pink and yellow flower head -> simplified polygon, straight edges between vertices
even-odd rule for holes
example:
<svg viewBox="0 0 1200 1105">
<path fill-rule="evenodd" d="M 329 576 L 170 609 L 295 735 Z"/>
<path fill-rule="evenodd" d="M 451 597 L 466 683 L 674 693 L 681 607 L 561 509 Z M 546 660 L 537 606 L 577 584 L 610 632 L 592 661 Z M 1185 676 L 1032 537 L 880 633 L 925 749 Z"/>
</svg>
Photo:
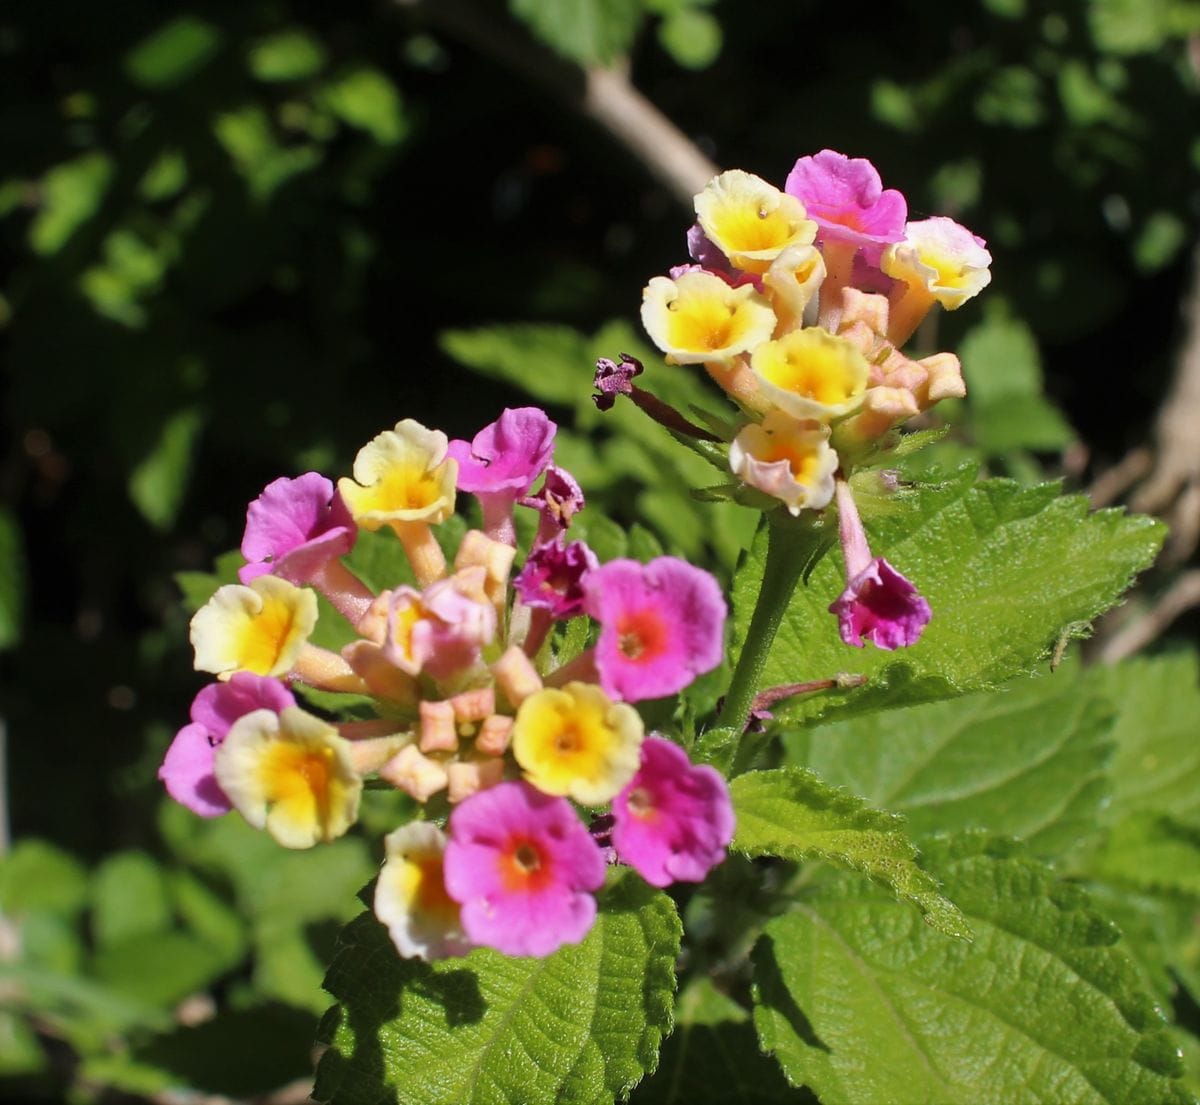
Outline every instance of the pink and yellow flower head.
<svg viewBox="0 0 1200 1105">
<path fill-rule="evenodd" d="M 821 509 L 829 503 L 834 493 L 834 475 L 839 463 L 837 454 L 830 445 L 828 427 L 811 421 L 799 421 L 779 410 L 767 415 L 762 423 L 750 423 L 741 430 L 730 445 L 729 459 L 731 470 L 746 484 L 782 501 L 793 515 L 798 515 L 802 509 Z"/>
<path fill-rule="evenodd" d="M 430 822 L 410 822 L 385 837 L 385 860 L 376 884 L 373 905 L 376 916 L 387 928 L 400 956 L 429 960 L 465 955 L 471 948 L 462 930 L 459 905 L 446 893 L 443 866 L 447 836 Z"/>
<path fill-rule="evenodd" d="M 433 524 L 442 522 L 454 512 L 456 493 L 457 463 L 447 454 L 448 442 L 445 433 L 428 429 L 412 419 L 404 419 L 392 430 L 381 433 L 358 452 L 353 467 L 353 479 L 339 479 L 338 489 L 352 516 L 361 527 L 374 531 L 387 524 L 417 522 Z"/>
<path fill-rule="evenodd" d="M 812 244 L 818 227 L 806 214 L 803 204 L 754 175 L 740 170 L 730 170 L 714 178 L 694 199 L 699 225 L 707 239 L 719 249 L 734 267 L 745 272 L 761 274 L 789 247 Z"/>
<path fill-rule="evenodd" d="M 791 331 L 780 339 L 762 343 L 752 352 L 751 365 L 764 397 L 776 407 L 794 418 L 825 421 L 848 414 L 861 404 L 863 394 L 867 387 L 870 367 L 860 350 L 850 342 L 815 327 Z"/>
<path fill-rule="evenodd" d="M 248 563 L 239 570 L 239 579 L 244 585 L 260 575 L 271 573 L 301 585 L 309 582 L 329 560 L 348 554 L 355 544 L 357 529 L 345 505 L 329 480 L 317 473 L 310 472 L 294 479 L 284 477 L 274 481 L 249 505 L 241 550 Z"/>
<path fill-rule="evenodd" d="M 663 888 L 676 881 L 699 882 L 722 860 L 733 835 L 735 821 L 730 797 L 723 777 L 712 766 L 691 764 L 685 752 L 671 741 L 649 736 L 642 744 L 642 761 L 638 772 L 613 802 L 612 844 L 618 859 L 634 868 L 649 884 Z"/>
<path fill-rule="evenodd" d="M 256 710 L 235 721 L 216 753 L 214 761 L 216 781 L 240 814 L 255 828 L 264 829 L 284 847 L 301 849 L 342 836 L 356 820 L 363 783 L 353 767 L 349 745 L 332 726 L 296 707 L 287 707 L 279 713 L 269 709 Z"/>
<path fill-rule="evenodd" d="M 661 557 L 644 564 L 626 558 L 610 561 L 585 577 L 585 610 L 602 626 L 594 655 L 601 686 L 608 695 L 627 702 L 671 695 L 687 686 L 695 677 L 717 667 L 723 658 L 726 605 L 718 583 L 710 574 L 674 557 Z"/>
<path fill-rule="evenodd" d="M 283 676 L 293 667 L 316 623 L 318 610 L 315 593 L 273 576 L 265 575 L 252 580 L 248 586 L 234 584 L 222 586 L 191 620 L 190 637 L 195 653 L 195 669 L 213 673 L 224 679 L 241 670 L 264 676 Z"/>
<path fill-rule="evenodd" d="M 776 317 L 765 297 L 749 283 L 735 288 L 719 276 L 706 271 L 685 272 L 675 280 L 665 277 L 654 277 L 644 290 L 641 316 L 644 329 L 672 363 L 687 364 L 727 361 L 750 350 L 770 337 L 776 326 Z"/>
<path fill-rule="evenodd" d="M 488 946 L 508 955 L 547 956 L 565 944 L 581 941 L 597 916 L 594 894 L 604 883 L 606 868 L 604 856 L 566 799 L 549 796 L 522 782 L 504 782 L 460 802 L 451 815 L 444 864 L 446 891 L 461 906 L 462 929 L 471 943 Z"/>
<path fill-rule="evenodd" d="M 611 800 L 636 772 L 644 730 L 640 715 L 630 706 L 612 701 L 598 686 L 572 681 L 562 688 L 544 688 L 524 700 L 518 709 L 512 732 L 512 750 L 529 783 L 544 793 L 569 797 L 582 805 L 595 807 Z"/>
<path fill-rule="evenodd" d="M 785 191 L 799 200 L 819 227 L 818 238 L 821 243 L 841 243 L 863 250 L 868 261 L 876 263 L 884 247 L 903 238 L 908 206 L 902 193 L 893 189 L 884 190 L 878 172 L 869 160 L 849 157 L 831 150 L 823 150 L 816 154 L 798 159 L 786 180 Z"/>
<path fill-rule="evenodd" d="M 206 685 L 196 696 L 190 710 L 191 722 L 177 733 L 157 774 L 172 798 L 204 818 L 218 816 L 232 809 L 230 802 L 216 781 L 213 766 L 215 748 L 221 744 L 232 725 L 242 716 L 259 709 L 269 709 L 278 712 L 296 703 L 294 697 L 281 682 L 245 672 L 233 674 L 229 682 Z"/>
</svg>

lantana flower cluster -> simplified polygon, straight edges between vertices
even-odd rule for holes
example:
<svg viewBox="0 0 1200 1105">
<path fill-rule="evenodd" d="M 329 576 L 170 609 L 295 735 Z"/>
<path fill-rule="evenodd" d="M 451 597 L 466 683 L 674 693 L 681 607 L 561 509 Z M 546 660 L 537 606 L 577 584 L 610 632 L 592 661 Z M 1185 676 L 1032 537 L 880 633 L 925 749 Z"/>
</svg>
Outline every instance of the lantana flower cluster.
<svg viewBox="0 0 1200 1105">
<path fill-rule="evenodd" d="M 704 879 L 733 837 L 733 816 L 725 780 L 668 739 L 646 731 L 635 702 L 674 694 L 722 661 L 726 606 L 718 584 L 709 574 L 673 557 L 601 563 L 584 541 L 570 539 L 570 521 L 585 503 L 575 479 L 552 463 L 556 425 L 538 408 L 509 409 L 468 442 L 406 419 L 359 451 L 350 477 L 333 483 L 317 472 L 273 481 L 248 508 L 239 583 L 221 586 L 190 622 L 196 668 L 216 678 L 198 694 L 159 771 L 170 795 L 204 818 L 234 811 L 288 848 L 306 848 L 344 835 L 357 820 L 364 782 L 398 788 L 420 804 L 422 814 L 388 835 L 373 905 L 401 955 L 436 959 L 485 945 L 509 954 L 543 956 L 589 932 L 609 863 L 627 864 L 654 886 Z M 375 593 L 343 562 L 363 530 L 391 530 L 402 546 L 412 579 Z M 298 703 L 297 687 L 364 695 L 376 716 L 347 722 L 328 721 Z M 452 516 L 459 491 L 478 498 L 484 528 L 468 531 L 448 562 L 436 528 Z M 320 593 L 354 629 L 355 638 L 337 652 L 313 644 Z M 591 618 L 598 628 L 592 647 L 567 657 L 554 627 L 573 618 Z M 514 511 L 537 511 L 537 531 L 518 573 Z"/>
<path fill-rule="evenodd" d="M 898 190 L 885 189 L 872 163 L 825 150 L 798 160 L 781 189 L 745 171 L 720 173 L 695 198 L 696 221 L 687 238 L 691 261 L 651 280 L 644 291 L 641 317 L 646 331 L 671 364 L 702 366 L 738 406 L 741 417 L 728 441 L 729 468 L 741 484 L 780 501 L 792 515 L 822 510 L 836 500 L 847 579 L 845 590 L 833 605 L 844 642 L 890 649 L 915 643 L 930 617 L 929 606 L 908 580 L 884 559 L 872 557 L 847 480 L 856 464 L 877 456 L 895 428 L 942 400 L 966 395 L 959 360 L 948 351 L 913 359 L 901 350 L 935 304 L 953 311 L 987 286 L 991 259 L 983 240 L 947 217 L 909 221 L 906 200 Z M 603 362 L 597 375 L 598 405 L 608 406 L 619 391 L 629 393 L 640 365 L 628 358 L 621 363 Z"/>
</svg>

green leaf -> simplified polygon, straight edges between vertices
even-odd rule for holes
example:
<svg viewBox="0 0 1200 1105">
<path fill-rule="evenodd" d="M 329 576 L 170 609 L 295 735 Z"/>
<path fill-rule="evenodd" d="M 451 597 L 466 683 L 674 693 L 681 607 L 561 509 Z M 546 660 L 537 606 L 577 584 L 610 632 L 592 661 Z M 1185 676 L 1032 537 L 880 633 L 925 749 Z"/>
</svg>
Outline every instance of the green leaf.
<svg viewBox="0 0 1200 1105">
<path fill-rule="evenodd" d="M 510 9 L 515 16 L 524 21 L 539 38 L 563 56 L 584 65 L 607 64 L 628 50 L 643 18 L 640 0 L 562 0 L 549 4 L 541 0 L 509 0 Z"/>
<path fill-rule="evenodd" d="M 91 929 L 96 945 L 104 947 L 165 931 L 171 927 L 172 911 L 168 888 L 164 874 L 155 860 L 144 852 L 127 851 L 110 855 L 99 866 L 93 876 Z"/>
<path fill-rule="evenodd" d="M 176 930 L 137 935 L 108 945 L 98 950 L 93 960 L 93 971 L 98 979 L 118 994 L 147 1005 L 165 1007 L 173 1006 L 191 994 L 206 988 L 233 965 L 225 954 L 195 936 Z"/>
<path fill-rule="evenodd" d="M 348 125 L 368 133 L 381 145 L 393 145 L 402 140 L 408 130 L 400 94 L 390 79 L 381 71 L 370 67 L 362 66 L 349 71 L 323 87 L 320 97 L 321 103 Z"/>
<path fill-rule="evenodd" d="M 1117 929 L 1093 911 L 1084 891 L 1060 881 L 1044 866 L 975 835 L 930 848 L 926 858 L 971 922 L 977 937 L 971 945 L 950 941 L 917 922 L 913 914 L 859 882 L 841 876 L 768 926 L 755 954 L 757 1025 L 764 1047 L 774 1052 L 793 1083 L 809 1085 L 826 1105 L 854 1102 L 1061 1102 L 1163 1105 L 1191 1100 L 1176 1080 L 1182 1067 L 1158 1007 L 1138 986 L 1137 972 L 1115 943 Z"/>
<path fill-rule="evenodd" d="M 81 225 L 89 220 L 101 206 L 114 172 L 114 163 L 106 153 L 94 151 L 55 166 L 46 173 L 41 183 L 42 200 L 40 209 L 30 224 L 29 234 L 30 244 L 34 251 L 44 255 L 57 253 Z"/>
<path fill-rule="evenodd" d="M 585 940 L 544 959 L 506 957 L 486 949 L 432 964 L 400 958 L 373 914 L 363 914 L 346 929 L 326 985 L 340 1003 L 324 1026 L 331 1045 L 320 1062 L 313 1097 L 318 1101 L 349 1105 L 392 1099 L 401 1088 L 406 1105 L 528 1105 L 612 1102 L 655 1068 L 660 1041 L 671 1026 L 675 968 L 681 928 L 672 902 L 633 875 L 620 877 L 601 894 L 598 919 Z"/>
<path fill-rule="evenodd" d="M 235 549 L 220 555 L 215 563 L 213 572 L 184 571 L 176 573 L 173 578 L 181 593 L 181 603 L 187 613 L 192 614 L 206 604 L 218 588 L 223 585 L 238 582 L 238 569 L 244 565 L 245 561 L 240 552 Z"/>
<path fill-rule="evenodd" d="M 1044 398 L 1042 370 L 1036 342 L 1032 331 L 1021 321 L 1007 317 L 1002 311 L 992 310 L 985 321 L 968 332 L 960 348 L 963 371 L 968 387 L 968 404 L 972 414 L 972 429 L 979 444 L 990 456 L 1020 449 L 1051 450 L 1062 448 L 1075 438 L 1075 434 L 1055 406 Z"/>
<path fill-rule="evenodd" d="M 0 860 L 0 911 L 18 917 L 37 912 L 49 913 L 64 917 L 75 917 L 85 906 L 88 899 L 88 877 L 85 869 L 76 859 L 49 842 L 36 839 L 24 839 L 15 844 L 10 852 Z"/>
<path fill-rule="evenodd" d="M 213 25 L 195 16 L 184 15 L 167 22 L 140 42 L 125 57 L 125 70 L 131 80 L 145 88 L 157 89 L 173 87 L 186 80 L 205 65 L 220 46 L 221 32 Z"/>
<path fill-rule="evenodd" d="M 256 43 L 250 51 L 248 60 L 250 71 L 257 79 L 268 82 L 295 81 L 312 76 L 323 68 L 326 58 L 325 52 L 319 40 L 302 28 L 294 27 L 270 36 Z"/>
<path fill-rule="evenodd" d="M 13 647 L 20 639 L 25 603 L 27 570 L 21 530 L 18 519 L 9 511 L 0 507 L 0 650 Z"/>
<path fill-rule="evenodd" d="M 1111 789 L 1105 769 L 1112 751 L 1113 710 L 1101 692 L 1101 683 L 1089 684 L 1064 671 L 1053 676 L 1017 681 L 995 692 L 858 717 L 784 736 L 790 761 L 813 770 L 829 784 L 845 787 L 874 805 L 903 814 L 914 837 L 973 827 L 1024 839 L 1038 855 L 1058 856 L 1071 851 L 1098 829 L 1099 817 Z"/>
<path fill-rule="evenodd" d="M 185 409 L 175 413 L 163 426 L 159 438 L 149 453 L 131 472 L 128 483 L 130 497 L 145 519 L 158 530 L 167 530 L 173 524 L 183 500 L 192 466 L 192 458 L 196 442 L 203 425 L 203 417 L 197 409 Z"/>
<path fill-rule="evenodd" d="M 1087 865 L 1088 872 L 1110 881 L 1148 891 L 1166 891 L 1200 898 L 1200 828 L 1182 824 L 1167 815 L 1136 814 L 1122 820 L 1112 831 L 1101 852 Z"/>
<path fill-rule="evenodd" d="M 775 1063 L 761 1053 L 749 1013 L 730 998 L 718 992 L 709 980 L 701 976 L 681 992 L 677 1006 L 675 1030 L 664 1045 L 658 1070 L 633 1092 L 631 1105 L 784 1105 L 797 1102 L 797 1092 L 788 1086 Z"/>
<path fill-rule="evenodd" d="M 658 37 L 664 49 L 682 66 L 693 69 L 704 69 L 715 61 L 721 50 L 723 36 L 720 22 L 709 13 L 687 8 L 681 8 L 669 14 L 659 26 Z"/>
<path fill-rule="evenodd" d="M 738 824 L 732 848 L 749 856 L 777 856 L 794 861 L 819 859 L 869 875 L 922 910 L 926 922 L 947 935 L 969 939 L 972 933 L 957 907 L 939 892 L 937 881 L 916 864 L 917 852 L 904 831 L 903 818 L 869 807 L 862 799 L 824 783 L 811 772 L 799 767 L 743 773 L 732 781 L 730 788 Z"/>
<path fill-rule="evenodd" d="M 869 647 L 854 651 L 843 645 L 828 607 L 845 586 L 840 555 L 826 555 L 814 568 L 808 584 L 796 589 L 764 668 L 760 685 L 767 687 L 832 676 L 844 671 L 867 674 L 867 686 L 800 699 L 776 712 L 782 718 L 816 717 L 849 706 L 859 710 L 915 703 L 987 689 L 1036 667 L 1068 627 L 1074 634 L 1117 600 L 1134 576 L 1154 559 L 1165 531 L 1158 521 L 1113 510 L 1090 513 L 1083 496 L 1059 496 L 1056 484 L 1024 488 L 1008 480 L 975 481 L 975 469 L 966 466 L 943 482 L 892 498 L 863 502 L 872 549 L 912 580 L 931 605 L 933 617 L 919 642 L 899 655 Z M 744 639 L 762 573 L 766 544 L 763 532 L 734 583 L 735 639 Z"/>
<path fill-rule="evenodd" d="M 1105 813 L 1110 824 L 1134 813 L 1167 814 L 1180 821 L 1200 828 L 1200 743 L 1196 738 L 1196 720 L 1200 715 L 1200 662 L 1192 651 L 1167 657 L 1134 660 L 1092 670 L 1088 677 L 1097 691 L 1110 697 L 1118 711 L 1112 735 L 1116 745 L 1112 768 L 1113 798 Z"/>
</svg>

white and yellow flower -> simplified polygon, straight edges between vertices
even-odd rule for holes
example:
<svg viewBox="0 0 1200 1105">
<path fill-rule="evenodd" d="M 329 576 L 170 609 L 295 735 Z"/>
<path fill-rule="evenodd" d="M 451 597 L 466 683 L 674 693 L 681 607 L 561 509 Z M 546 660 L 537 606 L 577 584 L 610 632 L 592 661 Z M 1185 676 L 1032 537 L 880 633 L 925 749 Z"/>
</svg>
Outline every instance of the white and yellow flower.
<svg viewBox="0 0 1200 1105">
<path fill-rule="evenodd" d="M 447 456 L 448 438 L 440 431 L 430 430 L 413 420 L 405 418 L 393 430 L 382 432 L 358 452 L 353 467 L 353 479 L 343 478 L 338 481 L 338 490 L 356 522 L 363 528 L 374 531 L 387 524 L 418 522 L 433 524 L 442 522 L 454 512 L 456 493 L 457 462 Z"/>
<path fill-rule="evenodd" d="M 444 832 L 429 822 L 410 822 L 385 837 L 385 860 L 377 881 L 374 898 L 374 913 L 387 928 L 400 956 L 428 960 L 464 955 L 471 947 L 462 931 L 459 905 L 445 893 L 443 860 L 447 838 Z"/>
<path fill-rule="evenodd" d="M 825 421 L 847 414 L 860 405 L 867 386 L 870 367 L 866 358 L 855 345 L 820 328 L 814 327 L 791 331 L 781 338 L 758 345 L 751 355 L 751 366 L 764 396 L 776 407 L 795 418 Z"/>
<path fill-rule="evenodd" d="M 267 831 L 280 845 L 301 850 L 342 836 L 356 820 L 363 784 L 353 765 L 350 745 L 331 725 L 297 707 L 289 707 L 277 714 L 270 710 L 257 710 L 238 719 L 214 754 L 214 774 L 222 790 L 250 825 Z"/>
<path fill-rule="evenodd" d="M 240 670 L 270 677 L 283 676 L 293 667 L 316 623 L 318 612 L 316 595 L 311 589 L 297 587 L 279 577 L 264 575 L 252 580 L 249 585 L 232 584 L 220 587 L 191 620 L 189 636 L 195 652 L 194 668 L 227 679 Z"/>
<path fill-rule="evenodd" d="M 734 288 L 720 277 L 706 271 L 696 270 L 682 273 L 676 278 L 654 277 L 644 290 L 641 316 L 644 327 L 651 338 L 673 363 L 686 364 L 727 361 L 770 338 L 776 326 L 776 316 L 764 296 L 749 283 Z"/>
<path fill-rule="evenodd" d="M 695 209 L 700 226 L 707 238 L 740 270 L 756 274 L 763 274 L 784 250 L 797 245 L 810 245 L 815 239 L 817 224 L 808 218 L 803 204 L 795 197 L 781 191 L 755 175 L 739 170 L 730 170 L 714 178 L 695 198 Z"/>
</svg>

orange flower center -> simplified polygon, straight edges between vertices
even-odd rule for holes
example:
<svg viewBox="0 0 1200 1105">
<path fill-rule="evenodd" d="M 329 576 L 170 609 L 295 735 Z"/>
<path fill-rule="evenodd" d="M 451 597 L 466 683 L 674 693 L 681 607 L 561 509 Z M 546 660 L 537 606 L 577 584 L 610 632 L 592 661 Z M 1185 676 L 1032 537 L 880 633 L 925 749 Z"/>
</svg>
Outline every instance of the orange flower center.
<svg viewBox="0 0 1200 1105">
<path fill-rule="evenodd" d="M 667 626 L 657 611 L 642 610 L 625 613 L 619 619 L 616 626 L 618 637 L 618 650 L 627 659 L 640 662 L 651 661 L 665 651 L 668 639 Z"/>
</svg>

